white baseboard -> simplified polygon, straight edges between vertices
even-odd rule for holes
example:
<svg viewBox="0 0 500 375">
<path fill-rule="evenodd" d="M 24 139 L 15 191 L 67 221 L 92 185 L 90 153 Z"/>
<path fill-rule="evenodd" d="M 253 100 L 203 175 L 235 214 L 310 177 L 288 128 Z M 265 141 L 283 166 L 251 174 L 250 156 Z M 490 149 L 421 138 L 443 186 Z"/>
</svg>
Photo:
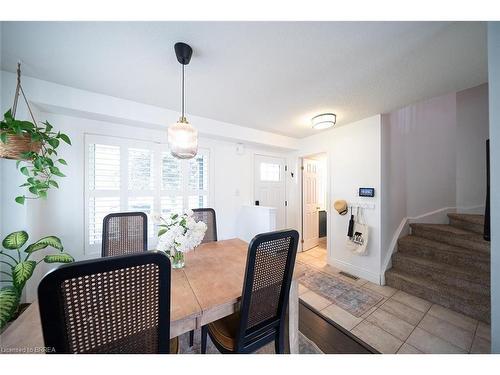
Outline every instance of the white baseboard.
<svg viewBox="0 0 500 375">
<path fill-rule="evenodd" d="M 353 275 L 367 280 L 372 282 L 376 284 L 380 284 L 380 275 L 378 274 L 360 267 L 355 266 L 347 262 L 337 259 L 333 259 L 329 257 L 328 259 L 328 263 L 333 266 L 340 269 Z"/>
</svg>

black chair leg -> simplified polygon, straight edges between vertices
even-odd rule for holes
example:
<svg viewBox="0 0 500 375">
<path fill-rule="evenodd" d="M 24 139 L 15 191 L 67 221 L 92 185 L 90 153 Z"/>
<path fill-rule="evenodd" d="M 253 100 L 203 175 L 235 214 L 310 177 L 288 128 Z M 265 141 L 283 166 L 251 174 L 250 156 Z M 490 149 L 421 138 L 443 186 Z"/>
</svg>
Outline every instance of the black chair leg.
<svg viewBox="0 0 500 375">
<path fill-rule="evenodd" d="M 206 354 L 207 342 L 208 331 L 208 327 L 206 325 L 201 327 L 201 352 L 202 354 Z"/>
<path fill-rule="evenodd" d="M 189 334 L 189 345 L 191 348 L 194 344 L 194 330 L 191 330 Z"/>
<path fill-rule="evenodd" d="M 282 329 L 280 329 L 275 338 L 275 353 L 278 354 L 284 354 L 284 345 L 285 341 L 284 334 L 284 330 Z"/>
</svg>

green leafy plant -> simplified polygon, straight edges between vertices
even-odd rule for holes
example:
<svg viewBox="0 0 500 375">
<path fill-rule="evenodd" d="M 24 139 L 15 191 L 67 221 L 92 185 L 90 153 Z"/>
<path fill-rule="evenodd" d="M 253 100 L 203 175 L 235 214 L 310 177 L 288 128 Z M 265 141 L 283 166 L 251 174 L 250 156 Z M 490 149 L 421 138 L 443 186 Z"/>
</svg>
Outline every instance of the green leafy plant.
<svg viewBox="0 0 500 375">
<path fill-rule="evenodd" d="M 0 330 L 13 317 L 17 310 L 19 305 L 21 295 L 26 283 L 31 277 L 37 265 L 42 262 L 49 263 L 69 263 L 74 261 L 73 257 L 65 251 L 59 238 L 54 236 L 50 236 L 44 237 L 29 245 L 22 252 L 21 250 L 28 240 L 28 233 L 24 231 L 18 231 L 9 234 L 3 239 L 2 244 L 3 249 L 0 252 L 1 258 L 0 262 L 9 267 L 10 272 L 5 271 L 1 271 L 0 283 L 10 284 L 0 289 Z M 59 251 L 58 253 L 46 255 L 37 261 L 32 259 L 35 253 L 50 246 Z"/>
<path fill-rule="evenodd" d="M 34 122 L 17 120 L 12 116 L 11 109 L 4 114 L 4 119 L 0 123 L 0 141 L 6 145 L 9 140 L 9 136 L 29 136 L 34 144 L 38 142 L 41 147 L 39 152 L 29 151 L 21 153 L 22 160 L 18 160 L 16 166 L 26 178 L 26 182 L 19 187 L 26 187 L 31 195 L 16 196 L 15 201 L 20 204 L 24 204 L 27 199 L 31 199 L 46 198 L 48 189 L 59 187 L 55 177 L 65 177 L 57 165 L 68 165 L 64 159 L 58 158 L 56 149 L 59 147 L 61 140 L 71 146 L 71 140 L 66 134 L 53 131 L 53 126 L 47 121 L 42 123 L 43 126 L 37 126 Z"/>
</svg>

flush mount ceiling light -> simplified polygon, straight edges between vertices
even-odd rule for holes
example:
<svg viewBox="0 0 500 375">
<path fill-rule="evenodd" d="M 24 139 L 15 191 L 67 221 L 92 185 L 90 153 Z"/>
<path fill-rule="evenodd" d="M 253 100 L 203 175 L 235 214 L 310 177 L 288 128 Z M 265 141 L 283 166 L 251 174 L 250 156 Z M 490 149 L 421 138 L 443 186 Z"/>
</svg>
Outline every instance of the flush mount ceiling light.
<svg viewBox="0 0 500 375">
<path fill-rule="evenodd" d="M 192 48 L 188 45 L 184 43 L 175 43 L 174 48 L 178 62 L 180 63 L 182 67 L 181 112 L 181 116 L 178 121 L 178 122 L 168 127 L 168 142 L 171 154 L 175 157 L 181 159 L 189 159 L 196 156 L 198 149 L 198 131 L 190 125 L 185 116 L 184 109 L 184 71 L 185 65 L 189 64 L 192 54 Z"/>
<path fill-rule="evenodd" d="M 326 113 L 315 116 L 311 120 L 311 122 L 313 129 L 320 130 L 329 128 L 334 126 L 336 122 L 336 115 L 332 113 Z"/>
</svg>

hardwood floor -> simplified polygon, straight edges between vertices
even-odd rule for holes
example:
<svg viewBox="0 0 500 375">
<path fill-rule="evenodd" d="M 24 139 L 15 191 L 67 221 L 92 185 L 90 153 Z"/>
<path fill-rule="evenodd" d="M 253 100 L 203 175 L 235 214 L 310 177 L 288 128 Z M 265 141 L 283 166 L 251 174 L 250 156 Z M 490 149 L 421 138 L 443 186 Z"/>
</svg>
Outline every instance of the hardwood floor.
<svg viewBox="0 0 500 375">
<path fill-rule="evenodd" d="M 310 308 L 305 303 L 301 301 L 299 305 L 299 331 L 312 341 L 326 354 L 365 354 L 378 353 L 375 349 L 354 336 L 337 324 L 324 317 L 319 315 Z"/>
</svg>

